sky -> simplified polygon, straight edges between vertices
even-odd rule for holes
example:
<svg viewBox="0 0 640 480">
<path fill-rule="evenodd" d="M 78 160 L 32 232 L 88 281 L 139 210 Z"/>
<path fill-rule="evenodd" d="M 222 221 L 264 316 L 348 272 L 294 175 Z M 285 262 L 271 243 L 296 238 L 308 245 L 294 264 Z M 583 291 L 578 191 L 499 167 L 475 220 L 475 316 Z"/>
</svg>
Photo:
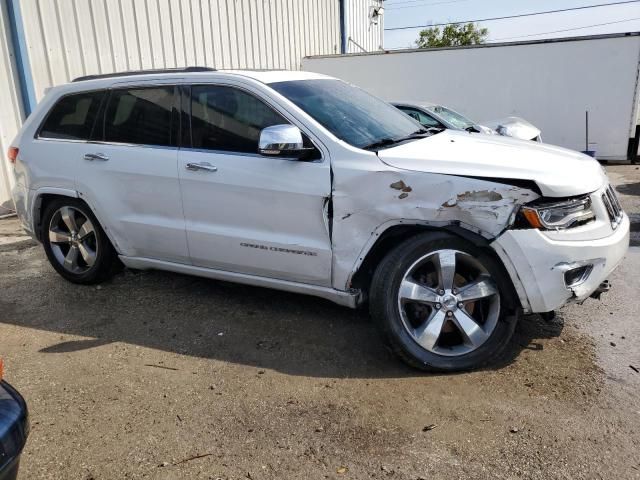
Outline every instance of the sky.
<svg viewBox="0 0 640 480">
<path fill-rule="evenodd" d="M 481 22 L 480 25 L 489 29 L 488 42 L 499 41 L 520 41 L 571 36 L 640 31 L 640 2 L 623 5 L 614 5 L 590 9 L 505 20 Z M 617 0 L 386 0 L 384 4 L 384 28 L 462 21 L 582 6 L 606 3 L 612 3 Z M 385 31 L 384 46 L 387 49 L 414 47 L 414 43 L 418 36 L 420 29 Z M 555 33 L 544 33 L 579 27 L 620 21 L 624 22 Z"/>
</svg>

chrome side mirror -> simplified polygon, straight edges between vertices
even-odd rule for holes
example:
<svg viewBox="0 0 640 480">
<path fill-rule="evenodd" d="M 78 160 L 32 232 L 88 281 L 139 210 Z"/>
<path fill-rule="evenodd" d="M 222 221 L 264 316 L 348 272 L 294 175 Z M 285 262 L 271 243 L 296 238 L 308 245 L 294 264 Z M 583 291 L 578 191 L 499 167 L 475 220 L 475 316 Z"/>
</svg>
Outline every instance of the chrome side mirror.
<svg viewBox="0 0 640 480">
<path fill-rule="evenodd" d="M 304 147 L 302 134 L 299 128 L 295 126 L 286 124 L 276 125 L 264 128 L 260 133 L 259 144 L 259 153 L 266 156 L 281 156 L 299 158 L 312 149 Z"/>
</svg>

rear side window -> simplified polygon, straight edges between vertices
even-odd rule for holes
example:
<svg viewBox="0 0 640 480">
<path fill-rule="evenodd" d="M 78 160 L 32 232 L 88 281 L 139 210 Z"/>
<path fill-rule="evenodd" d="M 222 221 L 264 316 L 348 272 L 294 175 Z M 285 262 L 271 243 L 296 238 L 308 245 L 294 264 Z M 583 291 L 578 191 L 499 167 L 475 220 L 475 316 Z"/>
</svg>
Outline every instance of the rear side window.
<svg viewBox="0 0 640 480">
<path fill-rule="evenodd" d="M 39 133 L 40 138 L 79 140 L 89 140 L 101 102 L 105 94 L 104 90 L 77 94 L 68 95 L 60 99 L 51 110 L 44 122 Z"/>
<path fill-rule="evenodd" d="M 192 145 L 195 148 L 246 153 L 257 153 L 260 131 L 269 126 L 289 123 L 286 119 L 253 95 L 232 87 L 206 85 L 208 86 L 193 86 L 191 97 L 191 111 Z"/>
<path fill-rule="evenodd" d="M 105 113 L 104 130 L 104 141 L 108 142 L 147 145 L 172 146 L 171 131 L 174 102 L 174 86 L 164 87 L 145 88 L 125 90 L 112 90 Z"/>
</svg>

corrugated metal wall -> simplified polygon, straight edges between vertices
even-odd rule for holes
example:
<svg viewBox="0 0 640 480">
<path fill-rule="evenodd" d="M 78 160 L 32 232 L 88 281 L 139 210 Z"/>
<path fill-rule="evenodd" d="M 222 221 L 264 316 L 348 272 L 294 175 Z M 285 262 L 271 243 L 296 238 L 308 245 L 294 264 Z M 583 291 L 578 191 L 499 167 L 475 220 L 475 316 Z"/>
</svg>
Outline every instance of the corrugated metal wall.
<svg viewBox="0 0 640 480">
<path fill-rule="evenodd" d="M 41 99 L 47 87 L 63 83 L 82 75 L 130 70 L 203 65 L 224 69 L 299 69 L 304 56 L 341 53 L 340 0 L 19 0 L 19 5 L 24 33 L 24 41 L 36 99 Z M 0 137 L 2 156 L 0 163 L 0 206 L 9 199 L 9 179 L 6 151 L 23 118 L 9 30 L 7 3 L 13 0 L 0 0 L 2 15 L 0 36 Z M 382 42 L 382 19 L 376 26 L 369 21 L 370 7 L 380 5 L 380 0 L 345 0 L 346 35 L 368 50 L 377 50 Z M 351 42 L 347 41 L 348 51 L 361 51 Z"/>
<path fill-rule="evenodd" d="M 383 2 L 380 0 L 346 0 L 346 4 L 347 46 L 346 53 L 360 53 L 364 51 L 369 52 L 382 49 L 384 32 L 383 23 L 384 15 L 379 16 L 375 24 L 371 19 L 371 13 L 373 9 L 382 6 Z"/>
<path fill-rule="evenodd" d="M 10 202 L 10 190 L 13 180 L 9 172 L 9 166 L 6 153 L 21 124 L 23 116 L 21 109 L 22 102 L 15 69 L 14 54 L 10 31 L 7 7 L 6 2 L 0 2 L 0 149 L 0 216 L 9 213 L 13 206 Z"/>
<path fill-rule="evenodd" d="M 238 68 L 263 69 L 300 69 L 300 58 L 307 55 L 339 53 L 340 43 L 339 0 L 37 0 L 22 0 L 21 5 L 36 96 L 40 99 L 44 88 L 86 74 L 141 69 L 205 65 L 221 69 Z"/>
</svg>

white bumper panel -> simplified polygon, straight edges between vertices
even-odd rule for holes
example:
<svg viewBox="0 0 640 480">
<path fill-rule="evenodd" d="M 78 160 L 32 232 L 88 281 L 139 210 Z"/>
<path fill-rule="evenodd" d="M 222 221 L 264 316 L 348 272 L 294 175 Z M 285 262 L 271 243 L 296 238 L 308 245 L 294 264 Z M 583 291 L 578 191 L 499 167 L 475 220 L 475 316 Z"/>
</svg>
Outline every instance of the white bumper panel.
<svg viewBox="0 0 640 480">
<path fill-rule="evenodd" d="M 589 297 L 610 274 L 622 260 L 628 249 L 630 223 L 626 213 L 619 226 L 610 236 L 596 240 L 574 241 L 566 241 L 552 240 L 538 230 L 508 230 L 491 244 L 501 258 L 510 275 L 525 310 L 531 313 L 548 312 L 556 309 L 571 301 L 581 301 Z M 564 273 L 573 264 L 593 264 L 593 270 L 584 283 L 570 289 L 565 286 Z"/>
<path fill-rule="evenodd" d="M 12 198 L 14 202 L 17 214 L 23 229 L 29 236 L 34 237 L 32 217 L 32 212 L 30 208 L 30 202 L 32 198 L 32 192 L 28 191 L 30 190 L 16 181 L 12 189 Z"/>
</svg>

